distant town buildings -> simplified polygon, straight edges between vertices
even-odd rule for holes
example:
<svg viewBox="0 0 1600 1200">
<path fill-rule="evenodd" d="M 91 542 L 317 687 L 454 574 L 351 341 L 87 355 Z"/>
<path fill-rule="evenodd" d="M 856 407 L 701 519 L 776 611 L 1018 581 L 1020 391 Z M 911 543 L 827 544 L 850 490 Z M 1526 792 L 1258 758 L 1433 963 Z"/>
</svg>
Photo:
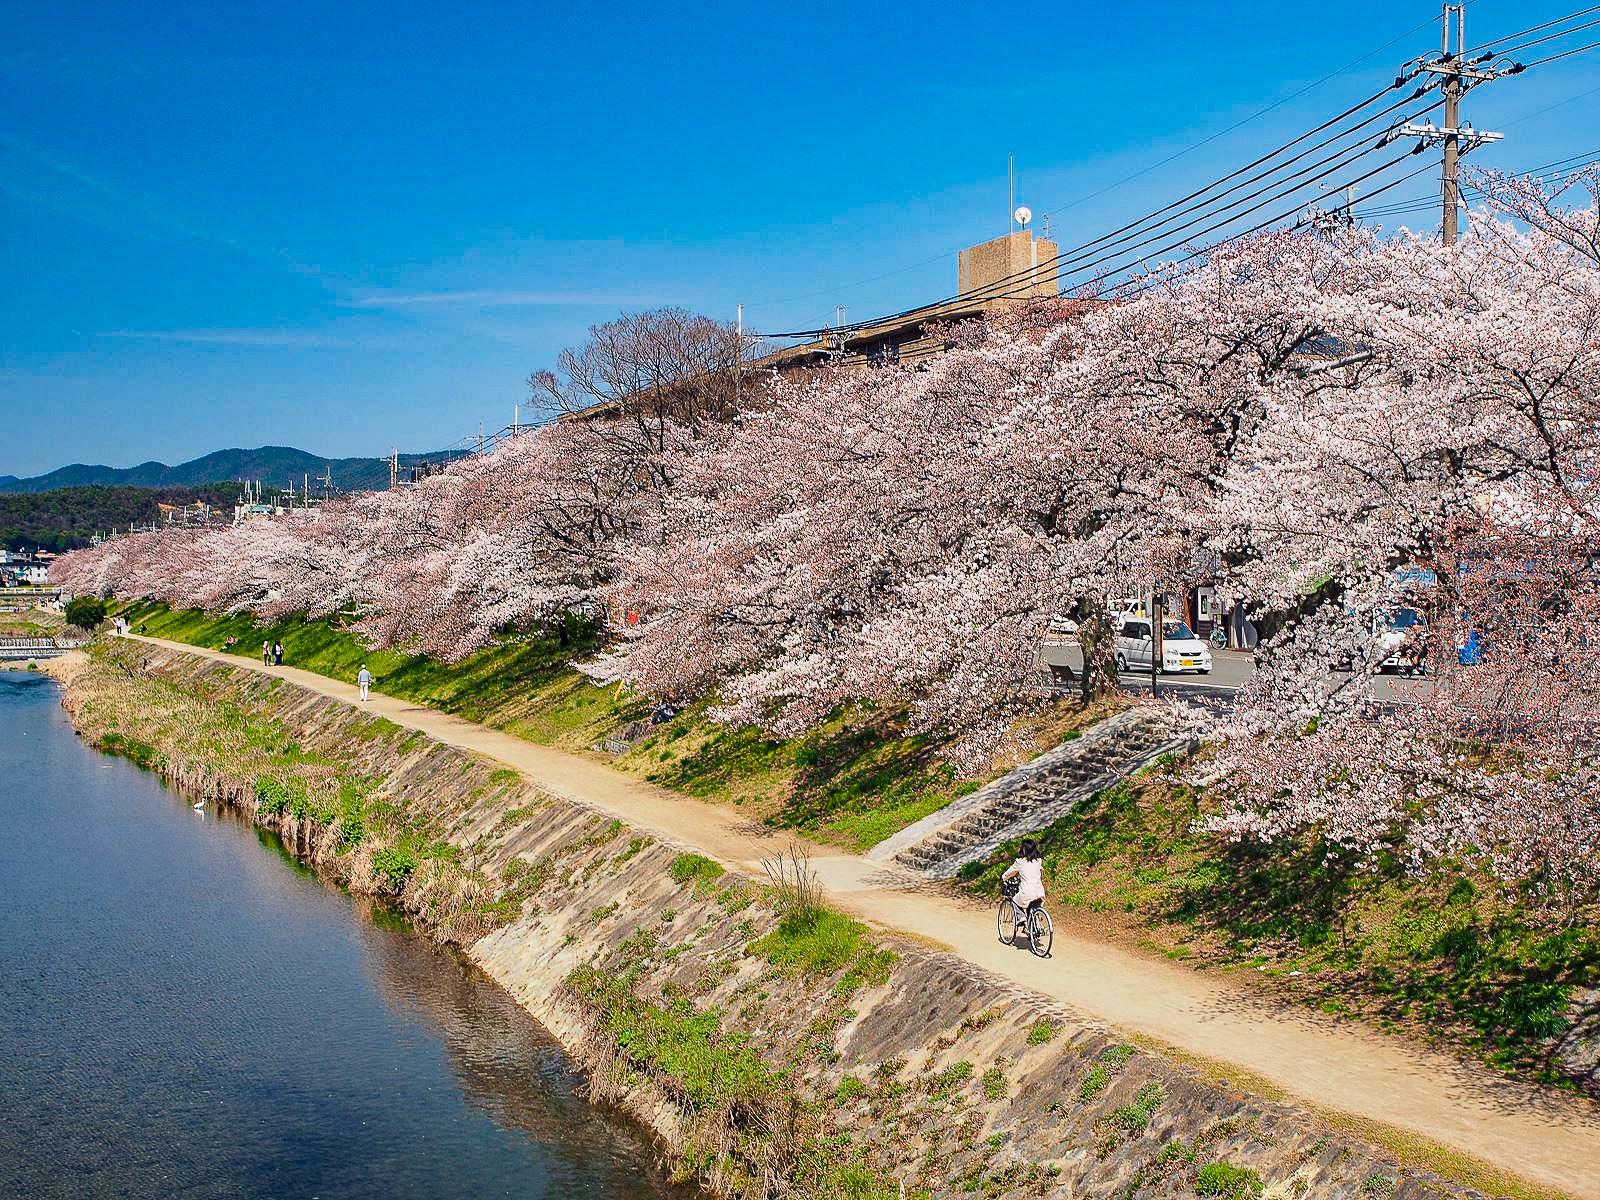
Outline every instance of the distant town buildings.
<svg viewBox="0 0 1600 1200">
<path fill-rule="evenodd" d="M 0 586 L 12 587 L 29 585 L 40 586 L 48 584 L 50 567 L 58 555 L 46 550 L 0 550 Z"/>
</svg>

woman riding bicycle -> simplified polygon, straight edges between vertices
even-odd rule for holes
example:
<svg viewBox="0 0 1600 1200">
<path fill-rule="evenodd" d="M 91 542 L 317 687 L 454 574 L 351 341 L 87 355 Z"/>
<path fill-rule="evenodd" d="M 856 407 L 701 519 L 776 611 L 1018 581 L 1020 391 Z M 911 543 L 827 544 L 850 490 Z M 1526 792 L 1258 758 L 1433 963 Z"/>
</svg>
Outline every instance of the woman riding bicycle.
<svg viewBox="0 0 1600 1200">
<path fill-rule="evenodd" d="M 1042 878 L 1042 855 L 1036 840 L 1024 839 L 1021 844 L 1019 858 L 1002 874 L 1002 879 L 1017 878 L 1020 885 L 1013 899 L 1016 905 L 1025 912 L 1041 903 L 1046 894 Z"/>
</svg>

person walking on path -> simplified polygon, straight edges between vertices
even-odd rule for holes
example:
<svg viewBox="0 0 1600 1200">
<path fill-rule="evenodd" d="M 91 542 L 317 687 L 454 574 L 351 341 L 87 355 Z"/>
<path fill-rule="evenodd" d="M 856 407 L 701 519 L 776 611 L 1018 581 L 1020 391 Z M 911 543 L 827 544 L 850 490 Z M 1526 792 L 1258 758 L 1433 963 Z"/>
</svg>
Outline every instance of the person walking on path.
<svg viewBox="0 0 1600 1200">
<path fill-rule="evenodd" d="M 280 641 L 274 643 L 273 650 L 273 659 L 274 665 L 282 666 L 284 655 L 284 649 Z"/>
<path fill-rule="evenodd" d="M 263 665 L 267 666 L 271 666 L 271 645 L 269 641 L 264 640 L 262 644 L 262 653 Z"/>
<path fill-rule="evenodd" d="M 369 687 L 374 679 L 364 663 L 360 668 L 357 677 L 357 682 L 359 686 L 360 699 L 363 703 L 368 700 Z"/>
</svg>

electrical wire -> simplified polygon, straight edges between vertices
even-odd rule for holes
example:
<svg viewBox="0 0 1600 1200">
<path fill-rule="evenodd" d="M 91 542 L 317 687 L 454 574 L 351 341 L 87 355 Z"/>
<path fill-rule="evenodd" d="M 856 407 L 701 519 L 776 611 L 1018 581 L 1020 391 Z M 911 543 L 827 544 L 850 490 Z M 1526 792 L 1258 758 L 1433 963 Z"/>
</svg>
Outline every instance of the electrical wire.
<svg viewBox="0 0 1600 1200">
<path fill-rule="evenodd" d="M 1235 123 L 1084 196 L 1076 197 L 1041 215 L 1045 217 L 1057 215 L 1068 208 L 1085 203 L 1152 172 L 1241 128 L 1373 58 L 1433 23 L 1435 18 L 1430 17 L 1379 46 L 1292 93 L 1264 107 Z M 777 300 L 756 300 L 752 304 L 780 304 L 833 292 L 841 292 L 900 274 L 947 259 L 950 251 L 877 275 L 833 288 L 825 288 Z M 1476 0 L 1464 0 L 1468 6 Z"/>
<path fill-rule="evenodd" d="M 1600 5 L 1595 5 L 1542 23 L 1528 28 L 1487 40 L 1464 51 L 1464 56 L 1483 51 L 1487 47 L 1500 43 L 1508 42 L 1549 28 L 1555 25 L 1600 11 Z M 1499 51 L 1490 57 L 1496 57 L 1508 51 Z"/>
<path fill-rule="evenodd" d="M 1527 63 L 1523 65 L 1524 69 L 1530 69 L 1595 49 L 1600 47 L 1600 41 L 1595 41 L 1582 46 Z"/>
<path fill-rule="evenodd" d="M 1507 57 L 1518 53 L 1531 47 L 1562 38 L 1578 32 L 1600 26 L 1600 18 L 1580 25 L 1519 44 L 1495 52 L 1491 57 L 1498 58 Z"/>
<path fill-rule="evenodd" d="M 1165 283 L 1173 269 L 1212 252 L 1219 246 L 1268 228 L 1299 210 L 1292 209 L 1284 213 L 1268 218 L 1245 230 L 1231 234 L 1209 245 L 1195 249 L 1182 257 L 1165 264 L 1162 274 L 1150 273 L 1137 283 L 1116 292 L 1113 298 L 1120 301 L 1136 298 Z M 1354 199 L 1351 204 L 1358 204 L 1389 191 L 1432 169 L 1434 164 L 1428 163 L 1398 178 L 1373 189 Z M 901 356 L 898 361 L 902 363 L 913 363 L 945 352 L 945 346 L 934 344 Z M 1408 154 L 1392 160 L 1350 181 L 1347 186 L 1359 183 L 1402 161 Z"/>
<path fill-rule="evenodd" d="M 936 301 L 867 320 L 829 327 L 766 334 L 775 338 L 812 338 L 828 335 L 836 336 L 907 318 L 922 312 L 981 297 L 981 291 L 1023 279 L 1036 279 L 1038 273 L 1072 255 L 1079 255 L 1120 234 L 1132 231 L 1148 234 L 1189 209 L 1206 206 L 1207 200 L 1197 206 L 1189 203 L 1261 165 L 1365 108 L 1413 78 L 1405 76 L 1342 112 L 1239 168 L 1167 205 L 1097 238 L 1059 253 L 1051 259 L 991 282 L 982 288 L 957 293 Z M 1268 173 L 1282 170 L 1326 145 L 1371 122 L 1379 113 L 1357 125 L 1298 153 Z M 1385 114 L 1414 101 L 1429 89 L 1424 87 L 1383 110 Z M 1175 209 L 1181 210 L 1146 231 L 1140 228 Z"/>
</svg>

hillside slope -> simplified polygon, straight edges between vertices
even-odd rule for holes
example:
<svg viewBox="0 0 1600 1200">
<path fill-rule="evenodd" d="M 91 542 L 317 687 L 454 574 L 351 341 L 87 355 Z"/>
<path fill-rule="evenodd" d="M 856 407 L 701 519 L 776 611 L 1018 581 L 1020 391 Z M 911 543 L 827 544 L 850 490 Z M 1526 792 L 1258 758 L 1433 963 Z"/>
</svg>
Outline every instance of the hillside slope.
<svg viewBox="0 0 1600 1200">
<path fill-rule="evenodd" d="M 33 548 L 60 552 L 86 546 L 95 533 L 127 528 L 132 524 L 160 520 L 159 503 L 186 506 L 198 500 L 229 510 L 239 494 L 237 485 L 228 483 L 197 487 L 163 487 L 155 488 L 92 486 L 61 488 L 46 492 L 0 494 L 0 544 L 10 549 Z"/>
</svg>

